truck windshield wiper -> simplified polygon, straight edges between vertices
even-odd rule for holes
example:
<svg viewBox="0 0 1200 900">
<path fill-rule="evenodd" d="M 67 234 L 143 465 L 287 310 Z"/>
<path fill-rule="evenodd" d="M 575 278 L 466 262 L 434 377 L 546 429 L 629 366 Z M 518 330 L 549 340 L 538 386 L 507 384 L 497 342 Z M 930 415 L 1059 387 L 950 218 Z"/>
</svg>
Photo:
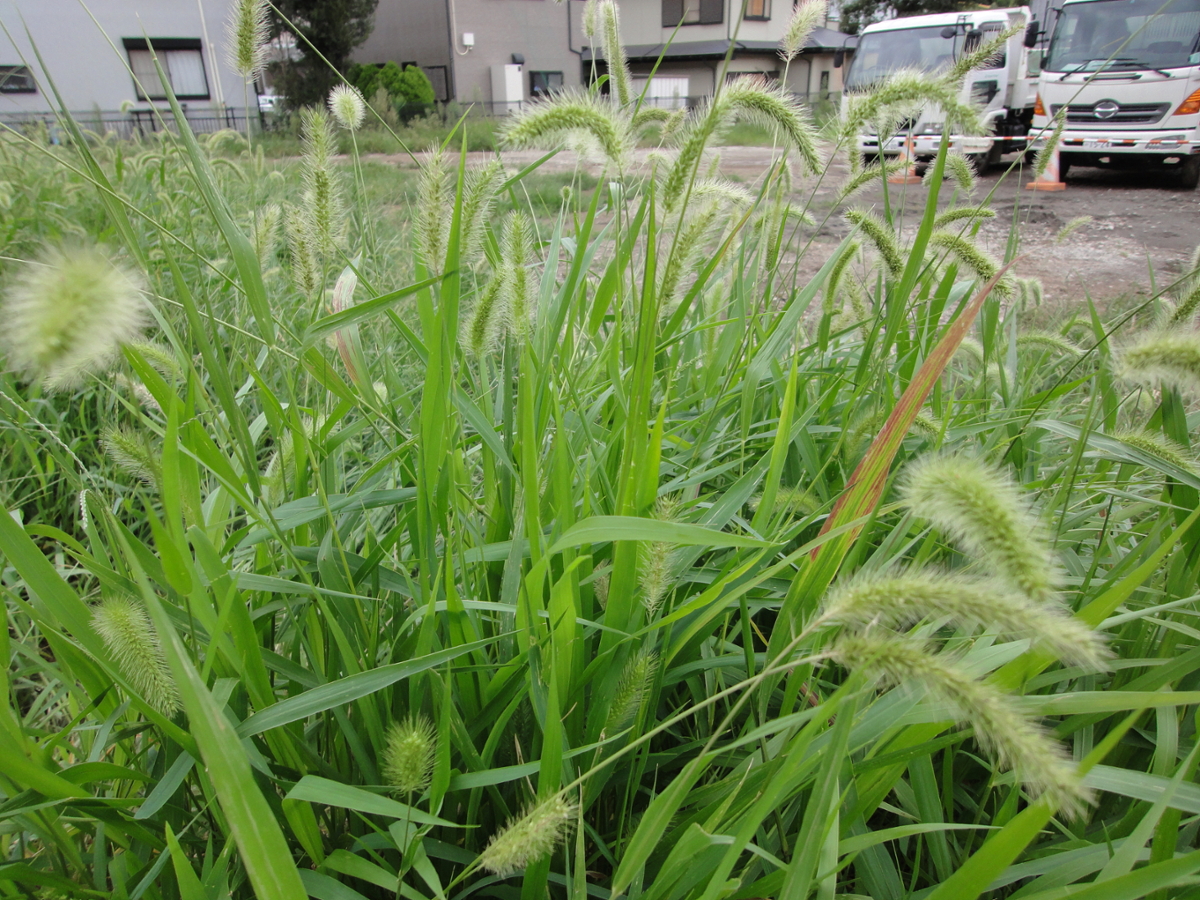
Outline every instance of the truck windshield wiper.
<svg viewBox="0 0 1200 900">
<path fill-rule="evenodd" d="M 1095 74 L 1110 68 L 1135 68 L 1158 72 L 1165 77 L 1172 77 L 1169 73 L 1151 66 L 1135 58 L 1099 58 L 1087 60 L 1079 64 L 1074 68 L 1064 72 L 1058 80 L 1062 81 L 1071 74 Z M 1096 69 L 1088 72 L 1088 67 L 1096 63 L 1100 64 Z"/>
</svg>

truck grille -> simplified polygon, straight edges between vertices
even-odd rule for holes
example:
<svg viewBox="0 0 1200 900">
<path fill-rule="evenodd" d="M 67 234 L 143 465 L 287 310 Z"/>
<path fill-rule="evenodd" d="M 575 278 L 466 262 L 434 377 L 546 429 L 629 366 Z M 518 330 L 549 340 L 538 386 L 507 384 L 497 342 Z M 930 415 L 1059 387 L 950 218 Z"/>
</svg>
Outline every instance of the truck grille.
<svg viewBox="0 0 1200 900">
<path fill-rule="evenodd" d="M 1118 104 L 1113 101 L 1102 100 L 1095 104 L 1072 104 L 1067 107 L 1067 123 L 1072 125 L 1095 126 L 1124 125 L 1144 125 L 1156 123 L 1164 117 L 1170 108 L 1170 103 L 1140 104 Z M 1051 115 L 1057 114 L 1062 106 L 1051 106 Z M 1101 115 L 1096 113 L 1099 106 Z"/>
</svg>

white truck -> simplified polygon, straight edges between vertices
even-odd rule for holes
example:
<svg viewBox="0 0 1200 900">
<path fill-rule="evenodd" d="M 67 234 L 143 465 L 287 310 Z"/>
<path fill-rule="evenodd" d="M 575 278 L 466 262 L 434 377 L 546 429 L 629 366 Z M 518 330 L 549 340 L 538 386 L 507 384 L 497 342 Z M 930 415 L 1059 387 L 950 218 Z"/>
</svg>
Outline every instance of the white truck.
<svg viewBox="0 0 1200 900">
<path fill-rule="evenodd" d="M 877 23 L 864 27 L 845 78 L 843 102 L 897 71 L 917 69 L 934 74 L 946 71 L 960 56 L 1014 26 L 1028 26 L 1033 17 L 1029 6 L 905 17 Z M 975 70 L 967 75 L 962 86 L 962 98 L 982 107 L 990 133 L 982 136 L 951 135 L 951 148 L 970 157 L 980 172 L 999 162 L 1003 154 L 1025 150 L 1035 105 L 1037 77 L 1029 72 L 1029 49 L 1024 35 L 1019 32 L 1008 40 L 1004 53 L 995 60 L 992 68 Z M 862 133 L 857 137 L 857 150 L 866 159 L 899 155 L 906 140 L 913 140 L 917 162 L 930 160 L 938 151 L 945 123 L 939 107 L 930 105 L 891 134 Z M 836 54 L 834 64 L 838 65 L 842 55 Z"/>
<path fill-rule="evenodd" d="M 1055 115 L 1066 118 L 1060 146 L 1060 179 L 1071 166 L 1096 166 L 1145 170 L 1152 167 L 1175 171 L 1181 188 L 1192 191 L 1200 181 L 1200 0 L 1064 0 L 1059 11 L 1051 10 L 1040 31 L 1050 37 L 1041 65 L 1033 124 L 1035 132 L 1051 127 Z"/>
</svg>

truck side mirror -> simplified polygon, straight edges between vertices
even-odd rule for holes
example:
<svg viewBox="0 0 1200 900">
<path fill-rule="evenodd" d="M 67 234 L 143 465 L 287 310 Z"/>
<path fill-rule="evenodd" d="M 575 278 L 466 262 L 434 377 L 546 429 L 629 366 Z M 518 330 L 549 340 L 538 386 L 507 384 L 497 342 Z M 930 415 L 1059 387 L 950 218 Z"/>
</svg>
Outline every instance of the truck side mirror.
<svg viewBox="0 0 1200 900">
<path fill-rule="evenodd" d="M 947 39 L 953 39 L 958 33 L 958 29 L 954 26 L 945 26 L 940 33 L 942 38 Z"/>
<path fill-rule="evenodd" d="M 832 64 L 834 68 L 840 68 L 843 66 L 845 58 L 845 50 L 842 46 L 834 49 Z"/>
<path fill-rule="evenodd" d="M 1040 29 L 1040 23 L 1034 20 L 1027 24 L 1023 43 L 1026 48 L 1031 48 L 1035 47 L 1041 34 Z"/>
</svg>

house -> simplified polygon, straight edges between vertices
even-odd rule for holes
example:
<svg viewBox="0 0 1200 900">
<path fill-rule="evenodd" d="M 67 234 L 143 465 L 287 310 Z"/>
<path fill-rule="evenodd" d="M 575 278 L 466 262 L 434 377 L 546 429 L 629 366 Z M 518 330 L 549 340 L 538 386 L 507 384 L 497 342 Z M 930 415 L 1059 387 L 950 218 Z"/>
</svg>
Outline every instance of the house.
<svg viewBox="0 0 1200 900">
<path fill-rule="evenodd" d="M 562 88 L 581 85 L 584 69 L 581 19 L 583 3 L 578 0 L 557 3 L 552 0 L 379 0 L 372 34 L 354 53 L 355 62 L 381 64 L 392 60 L 402 66 L 411 63 L 423 69 L 430 78 L 438 101 L 474 104 L 485 111 L 501 114 L 517 110 L 525 100 Z"/>
<path fill-rule="evenodd" d="M 825 100 L 841 93 L 844 68 L 833 65 L 835 52 L 853 53 L 854 38 L 829 27 L 817 27 L 792 63 L 787 66 L 777 53 L 793 8 L 790 0 L 745 0 L 745 15 L 741 16 L 743 0 L 629 0 L 621 5 L 621 34 L 636 89 L 647 88 L 645 95 L 657 105 L 670 107 L 693 105 L 701 98 L 712 95 L 723 72 L 726 78 L 758 73 L 771 80 L 783 79 L 787 90 L 809 101 Z M 604 70 L 602 50 L 586 50 L 583 57 L 589 64 L 595 58 L 601 74 Z"/>
<path fill-rule="evenodd" d="M 226 23 L 235 0 L 88 0 L 86 9 L 78 0 L 0 0 L 0 20 L 8 31 L 0 34 L 0 121 L 51 120 L 49 113 L 57 104 L 46 75 L 51 76 L 68 110 L 80 114 L 86 127 L 127 132 L 132 129 L 152 130 L 158 127 L 154 110 L 167 107 L 149 47 L 154 47 L 175 93 L 196 131 L 214 131 L 224 127 L 244 128 L 247 107 L 258 113 L 254 85 L 247 85 L 225 58 Z M 47 68 L 43 74 L 34 51 L 34 42 Z"/>
</svg>

